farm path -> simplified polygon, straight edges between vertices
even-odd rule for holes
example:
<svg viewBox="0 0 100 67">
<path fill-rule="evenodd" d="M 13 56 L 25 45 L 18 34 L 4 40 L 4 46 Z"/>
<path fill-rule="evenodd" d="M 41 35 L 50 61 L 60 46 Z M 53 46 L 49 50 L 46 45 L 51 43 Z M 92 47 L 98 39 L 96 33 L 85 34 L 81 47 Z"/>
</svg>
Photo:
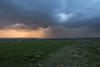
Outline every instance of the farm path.
<svg viewBox="0 0 100 67">
<path fill-rule="evenodd" d="M 91 42 L 79 41 L 74 41 L 78 44 L 81 45 L 99 45 L 100 47 L 100 42 Z"/>
</svg>

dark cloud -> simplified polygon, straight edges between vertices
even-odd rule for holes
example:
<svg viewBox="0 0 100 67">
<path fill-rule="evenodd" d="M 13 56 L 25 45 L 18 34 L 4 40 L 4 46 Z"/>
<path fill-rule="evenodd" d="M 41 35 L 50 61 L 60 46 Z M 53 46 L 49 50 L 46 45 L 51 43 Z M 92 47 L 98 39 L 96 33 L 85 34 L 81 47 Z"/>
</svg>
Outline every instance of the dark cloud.
<svg viewBox="0 0 100 67">
<path fill-rule="evenodd" d="M 66 34 L 68 37 L 70 34 L 75 32 L 75 29 L 81 29 L 79 30 L 80 32 L 82 27 L 86 27 L 90 28 L 87 30 L 89 31 L 90 29 L 92 33 L 94 32 L 99 33 L 100 31 L 100 6 L 100 1 L 98 0 L 79 0 L 81 1 L 77 0 L 72 1 L 70 0 L 0 0 L 0 29 L 8 28 L 19 29 L 30 29 L 28 30 L 36 29 L 34 30 L 41 28 L 46 28 L 50 27 L 52 31 L 48 31 L 49 33 L 47 34 L 51 34 L 51 33 L 55 34 L 56 38 L 58 36 L 64 37 L 62 36 Z M 80 33 L 80 36 L 87 36 L 85 35 L 81 35 L 82 33 L 78 32 Z M 62 33 L 64 33 L 65 31 L 65 34 L 60 35 Z M 65 28 L 68 29 L 70 30 L 65 30 Z M 60 25 L 62 27 L 57 27 Z M 53 33 L 55 30 L 56 34 L 55 33 Z M 83 28 L 87 31 L 86 29 L 88 29 Z M 59 35 L 56 35 L 58 34 L 59 32 Z M 94 34 L 90 35 L 92 36 Z M 69 34 L 67 33 L 70 32 Z M 74 33 L 73 35 L 75 36 Z M 73 31 L 70 31 L 71 30 Z"/>
<path fill-rule="evenodd" d="M 53 38 L 78 38 L 76 37 L 80 38 L 84 37 L 82 38 L 87 37 L 99 37 L 100 36 L 100 32 L 95 31 L 95 32 L 90 28 L 89 27 L 85 27 L 73 28 L 68 28 L 60 26 L 53 26 L 50 28 L 51 29 L 44 31 L 48 34 L 44 36 L 48 37 Z"/>
</svg>

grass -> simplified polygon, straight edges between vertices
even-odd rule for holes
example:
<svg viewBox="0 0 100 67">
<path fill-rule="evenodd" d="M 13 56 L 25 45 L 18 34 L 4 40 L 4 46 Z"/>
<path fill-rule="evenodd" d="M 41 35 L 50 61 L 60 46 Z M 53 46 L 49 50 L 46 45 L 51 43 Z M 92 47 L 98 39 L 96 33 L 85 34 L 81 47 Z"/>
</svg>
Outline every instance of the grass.
<svg viewBox="0 0 100 67">
<path fill-rule="evenodd" d="M 73 40 L 76 41 L 80 41 L 91 42 L 100 42 L 100 39 L 83 39 L 81 40 Z"/>
<path fill-rule="evenodd" d="M 100 46 L 94 45 L 84 45 L 86 46 L 77 45 L 74 41 L 68 40 L 45 40 L 41 41 L 32 41 L 16 42 L 6 42 L 0 43 L 0 67 L 100 67 Z"/>
<path fill-rule="evenodd" d="M 13 67 L 17 66 L 15 67 L 24 67 L 22 66 L 26 67 L 33 66 L 38 66 L 38 62 L 43 60 L 47 57 L 48 57 L 49 54 L 56 51 L 57 49 L 61 48 L 66 45 L 66 43 L 65 45 L 66 41 L 55 41 L 49 40 L 51 41 L 47 40 L 49 41 L 32 41 L 18 42 L 8 42 L 0 43 L 0 67 L 4 67 L 6 66 Z"/>
<path fill-rule="evenodd" d="M 90 45 L 92 46 L 88 45 L 83 46 L 77 45 L 66 45 L 66 47 L 65 47 L 60 51 L 57 53 L 55 53 L 51 55 L 53 57 L 48 60 L 46 61 L 45 62 L 44 66 L 47 67 L 100 67 L 100 46 L 98 46 Z"/>
</svg>

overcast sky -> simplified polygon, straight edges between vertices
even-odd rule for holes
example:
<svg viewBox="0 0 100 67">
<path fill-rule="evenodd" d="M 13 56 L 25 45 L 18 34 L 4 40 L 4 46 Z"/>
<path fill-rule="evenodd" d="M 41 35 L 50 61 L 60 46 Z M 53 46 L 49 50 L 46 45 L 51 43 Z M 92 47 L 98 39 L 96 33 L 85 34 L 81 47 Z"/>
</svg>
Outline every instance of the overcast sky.
<svg viewBox="0 0 100 67">
<path fill-rule="evenodd" d="M 44 34 L 42 38 L 61 38 L 84 37 L 100 37 L 100 0 L 0 0 L 0 31 L 1 29 L 0 33 L 4 33 L 2 31 L 8 32 L 9 28 L 10 29 L 18 31 L 20 28 L 19 34 L 21 30 L 26 30 L 26 32 L 33 31 L 33 30 L 35 31 L 42 30 L 42 34 L 43 32 Z M 31 32 L 31 35 L 28 37 L 31 37 L 34 32 Z M 38 37 L 38 35 L 34 36 L 37 37 Z"/>
</svg>

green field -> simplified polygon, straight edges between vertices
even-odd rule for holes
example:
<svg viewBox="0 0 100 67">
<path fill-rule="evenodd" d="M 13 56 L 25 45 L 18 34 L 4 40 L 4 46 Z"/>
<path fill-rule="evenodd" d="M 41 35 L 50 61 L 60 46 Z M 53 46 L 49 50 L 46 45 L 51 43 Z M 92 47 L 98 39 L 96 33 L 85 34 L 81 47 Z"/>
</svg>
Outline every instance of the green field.
<svg viewBox="0 0 100 67">
<path fill-rule="evenodd" d="M 0 43 L 0 67 L 100 67 L 100 46 L 96 45 L 85 45 L 83 46 L 76 44 L 74 40 L 42 40 L 40 41 L 31 41 L 15 42 L 4 42 Z"/>
<path fill-rule="evenodd" d="M 100 42 L 100 39 L 81 39 L 79 40 L 73 40 L 76 41 L 80 41 L 91 42 Z"/>
</svg>

